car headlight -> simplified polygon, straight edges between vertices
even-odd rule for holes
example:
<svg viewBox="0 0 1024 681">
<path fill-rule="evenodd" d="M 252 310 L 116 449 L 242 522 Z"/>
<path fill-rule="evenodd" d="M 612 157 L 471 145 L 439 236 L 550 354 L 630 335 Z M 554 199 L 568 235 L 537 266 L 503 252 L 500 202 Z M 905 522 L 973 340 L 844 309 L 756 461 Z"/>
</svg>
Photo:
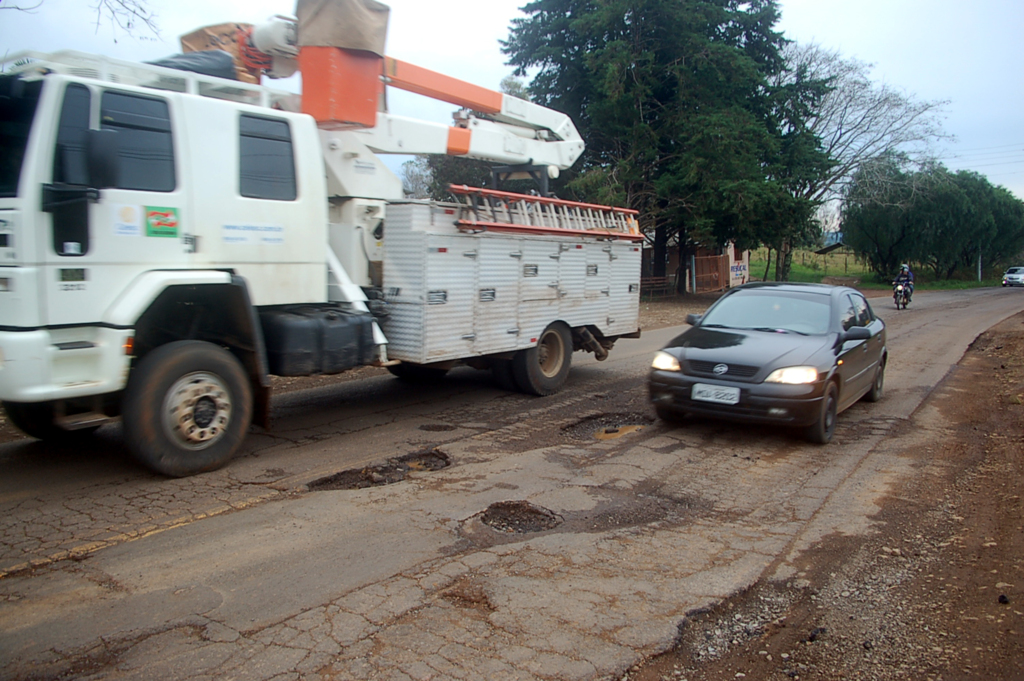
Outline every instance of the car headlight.
<svg viewBox="0 0 1024 681">
<path fill-rule="evenodd" d="M 796 367 L 790 367 L 774 370 L 765 380 L 765 382 L 789 384 L 803 384 L 812 383 L 818 380 L 818 372 L 816 368 L 807 366 L 800 366 Z"/>
<path fill-rule="evenodd" d="M 680 371 L 681 367 L 678 359 L 667 352 L 660 351 L 656 354 L 651 366 L 655 369 L 667 371 Z"/>
</svg>

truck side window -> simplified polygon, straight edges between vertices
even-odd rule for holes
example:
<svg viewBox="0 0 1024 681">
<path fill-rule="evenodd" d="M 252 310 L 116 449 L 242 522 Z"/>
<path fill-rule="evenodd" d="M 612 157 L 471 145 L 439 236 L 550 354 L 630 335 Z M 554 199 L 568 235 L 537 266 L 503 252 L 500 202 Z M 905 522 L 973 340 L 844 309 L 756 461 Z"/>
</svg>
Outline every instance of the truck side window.
<svg viewBox="0 0 1024 681">
<path fill-rule="evenodd" d="M 164 192 L 174 191 L 176 185 L 172 133 L 168 104 L 165 100 L 114 91 L 105 91 L 101 101 L 101 128 L 118 131 L 119 155 L 119 175 L 117 187 L 123 189 Z"/>
<path fill-rule="evenodd" d="M 286 121 L 249 115 L 240 115 L 240 165 L 239 191 L 243 197 L 289 201 L 295 200 L 297 196 L 296 180 L 292 144 L 289 125 Z"/>
<path fill-rule="evenodd" d="M 53 182 L 75 185 L 88 185 L 88 180 L 85 149 L 85 136 L 89 126 L 90 92 L 84 85 L 72 84 L 66 88 L 60 117 L 54 161 Z"/>
</svg>

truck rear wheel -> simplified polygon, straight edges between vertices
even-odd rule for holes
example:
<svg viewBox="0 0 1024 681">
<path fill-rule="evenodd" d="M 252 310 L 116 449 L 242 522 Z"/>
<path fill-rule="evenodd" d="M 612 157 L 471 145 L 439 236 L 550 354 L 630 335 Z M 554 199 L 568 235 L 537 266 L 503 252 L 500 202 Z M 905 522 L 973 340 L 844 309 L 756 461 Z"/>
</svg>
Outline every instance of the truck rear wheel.
<svg viewBox="0 0 1024 681">
<path fill-rule="evenodd" d="M 96 431 L 99 426 L 95 426 L 74 430 L 67 430 L 56 425 L 56 413 L 53 402 L 28 403 L 4 402 L 3 407 L 10 421 L 19 429 L 33 438 L 53 442 L 69 442 L 90 435 Z"/>
<path fill-rule="evenodd" d="M 507 391 L 516 392 L 520 390 L 515 379 L 512 366 L 512 361 L 507 359 L 491 359 L 491 365 L 492 375 L 496 384 L 502 389 Z"/>
<path fill-rule="evenodd" d="M 573 349 L 571 331 L 563 322 L 554 322 L 547 327 L 539 338 L 536 346 L 518 352 L 512 361 L 512 368 L 516 383 L 523 392 L 543 396 L 554 394 L 564 385 L 569 373 Z"/>
<path fill-rule="evenodd" d="M 242 365 L 230 352 L 208 342 L 178 341 L 160 347 L 144 357 L 132 373 L 124 398 L 123 417 L 126 439 L 136 458 L 148 467 L 169 476 L 182 477 L 218 468 L 229 460 L 243 441 L 252 419 L 253 404 L 251 387 Z"/>
<path fill-rule="evenodd" d="M 388 371 L 401 380 L 410 383 L 431 383 L 442 379 L 448 372 L 448 368 L 441 368 L 403 362 L 403 363 L 387 366 Z"/>
</svg>

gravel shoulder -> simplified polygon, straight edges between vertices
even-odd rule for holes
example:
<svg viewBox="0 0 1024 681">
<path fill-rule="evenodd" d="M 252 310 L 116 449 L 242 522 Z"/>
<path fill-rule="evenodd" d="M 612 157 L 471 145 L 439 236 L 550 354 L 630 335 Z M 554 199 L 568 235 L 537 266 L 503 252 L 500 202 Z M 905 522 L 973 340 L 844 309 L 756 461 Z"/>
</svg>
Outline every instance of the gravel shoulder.
<svg viewBox="0 0 1024 681">
<path fill-rule="evenodd" d="M 1023 679 L 1024 675 L 1024 520 L 1021 503 L 1024 477 L 1024 315 L 1014 316 L 979 337 L 953 372 L 917 412 L 899 441 L 907 444 L 893 456 L 912 457 L 918 474 L 892 491 L 875 519 L 875 530 L 866 536 L 831 536 L 803 556 L 800 571 L 784 579 L 763 581 L 706 611 L 692 612 L 681 626 L 676 649 L 633 669 L 624 679 L 710 681 L 741 678 L 764 679 Z M 913 431 L 922 418 L 942 424 L 933 437 L 919 439 Z"/>
</svg>

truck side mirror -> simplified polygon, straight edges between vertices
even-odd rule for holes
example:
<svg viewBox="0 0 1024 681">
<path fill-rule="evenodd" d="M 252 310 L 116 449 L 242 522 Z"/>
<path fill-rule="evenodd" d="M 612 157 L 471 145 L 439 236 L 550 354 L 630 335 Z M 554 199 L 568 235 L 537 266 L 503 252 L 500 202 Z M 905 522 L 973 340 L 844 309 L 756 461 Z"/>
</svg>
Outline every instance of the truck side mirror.
<svg viewBox="0 0 1024 681">
<path fill-rule="evenodd" d="M 117 130 L 86 130 L 86 161 L 89 179 L 89 185 L 94 188 L 101 189 L 117 186 L 119 173 L 119 147 Z"/>
</svg>

